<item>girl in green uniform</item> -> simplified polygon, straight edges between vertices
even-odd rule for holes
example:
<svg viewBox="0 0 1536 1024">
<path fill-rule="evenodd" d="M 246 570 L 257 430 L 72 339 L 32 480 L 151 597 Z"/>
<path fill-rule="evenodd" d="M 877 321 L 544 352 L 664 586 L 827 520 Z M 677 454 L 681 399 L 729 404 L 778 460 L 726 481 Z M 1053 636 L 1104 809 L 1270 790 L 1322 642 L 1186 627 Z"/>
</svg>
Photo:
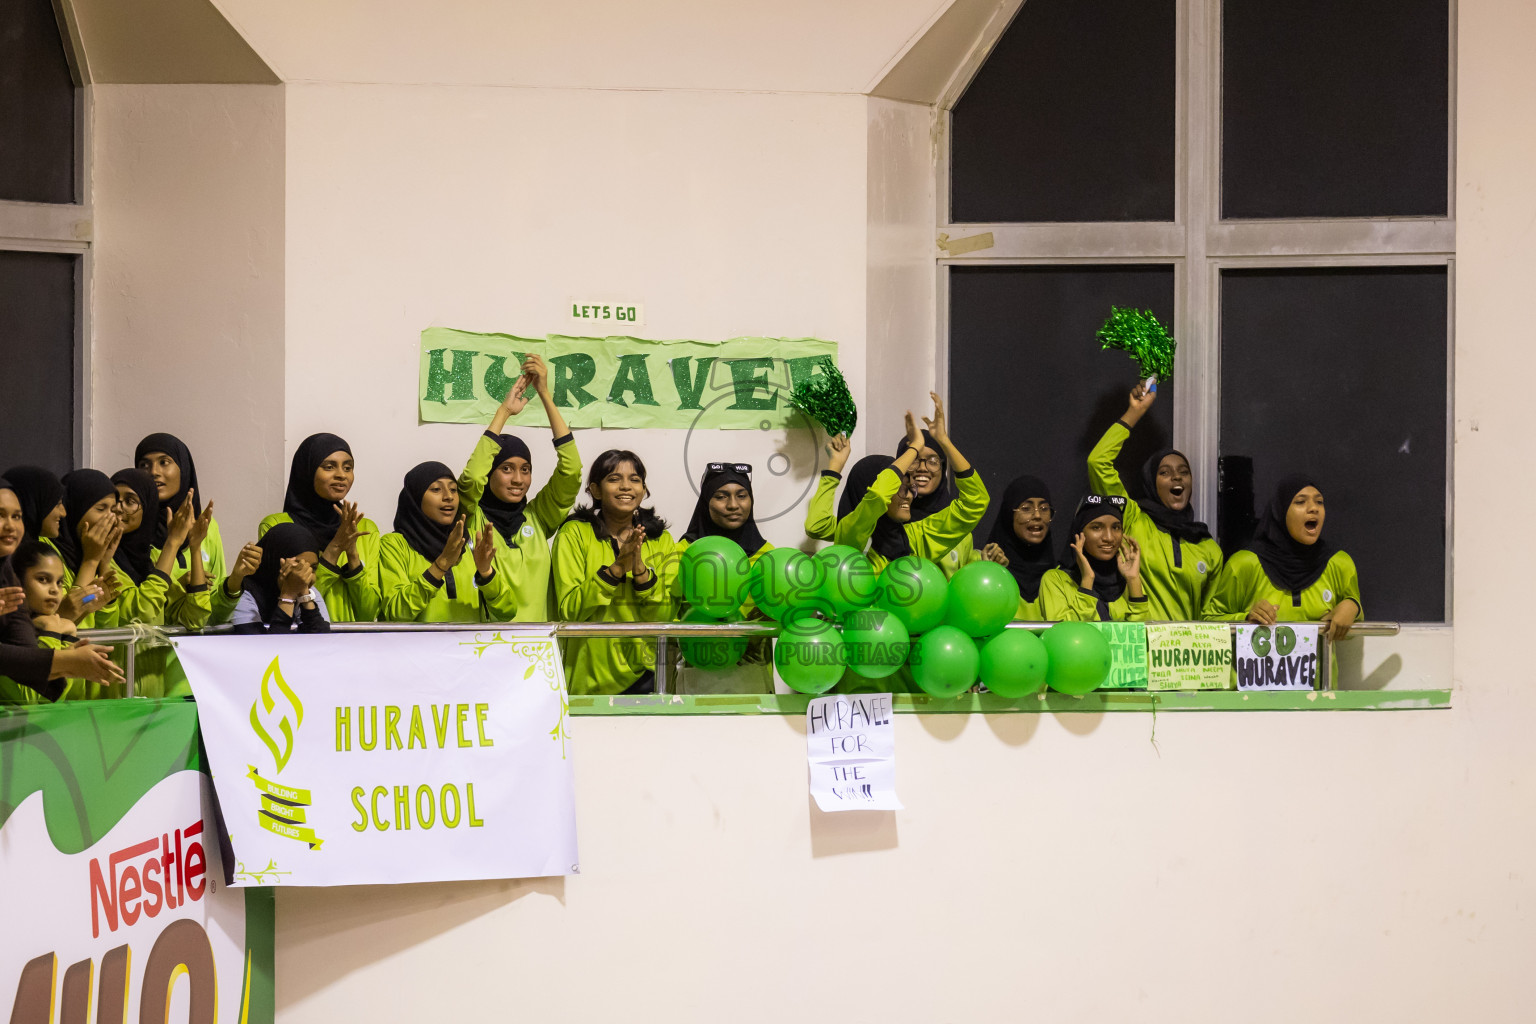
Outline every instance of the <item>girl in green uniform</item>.
<svg viewBox="0 0 1536 1024">
<path fill-rule="evenodd" d="M 906 444 L 893 462 L 882 456 L 868 456 L 855 465 L 841 499 L 835 542 L 866 550 L 877 575 L 894 559 L 911 553 L 941 565 L 945 556 L 966 538 L 985 513 L 990 498 L 979 476 L 946 435 L 942 405 L 934 394 L 935 416 L 927 422 L 931 438 L 940 446 L 954 472 L 959 496 L 940 510 L 919 521 L 911 521 L 915 488 L 908 478 L 926 441 L 908 412 Z"/>
<path fill-rule="evenodd" d="M 474 622 L 490 620 L 483 596 L 500 585 L 495 572 L 489 524 L 475 537 L 472 559 L 464 559 L 468 539 L 466 519 L 460 514 L 459 491 L 451 470 L 439 461 L 419 464 L 406 474 L 394 518 L 395 532 L 385 536 L 380 544 L 379 563 L 382 620 L 398 622 Z"/>
<path fill-rule="evenodd" d="M 913 490 L 909 523 L 916 524 L 950 507 L 955 498 L 955 486 L 951 480 L 951 467 L 946 451 L 947 438 L 941 444 L 933 430 L 922 430 L 920 446 L 904 436 L 897 444 L 898 458 L 910 445 L 919 448 L 909 478 Z M 962 567 L 979 559 L 971 534 L 967 531 L 957 543 L 940 557 L 934 559 L 947 579 Z M 935 424 L 943 431 L 944 415 L 942 404 L 936 394 L 931 393 L 935 406 Z"/>
<path fill-rule="evenodd" d="M 293 453 L 282 512 L 266 516 L 258 526 L 258 545 L 262 544 L 266 533 L 278 524 L 291 523 L 306 528 L 320 546 L 314 579 L 330 622 L 371 622 L 377 620 L 382 596 L 377 568 L 382 533 L 374 522 L 362 515 L 356 503 L 345 501 L 355 481 L 355 462 L 349 444 L 336 434 L 318 433 L 305 438 Z M 248 576 L 233 572 L 218 594 L 217 606 L 238 600 Z M 255 557 L 262 558 L 259 547 Z"/>
<path fill-rule="evenodd" d="M 1250 547 L 1234 554 L 1217 580 L 1205 609 L 1206 620 L 1245 621 L 1271 626 L 1278 621 L 1313 621 L 1321 623 L 1332 640 L 1342 640 L 1362 612 L 1358 578 L 1353 558 L 1321 537 L 1325 516 L 1323 496 L 1309 475 L 1299 474 L 1284 478 L 1277 486 Z"/>
<path fill-rule="evenodd" d="M 25 591 L 25 609 L 31 616 L 39 647 L 59 652 L 72 647 L 77 641 L 77 624 L 59 612 L 65 592 L 63 560 L 53 547 L 40 540 L 30 539 L 23 542 L 12 555 L 11 564 Z M 66 679 L 59 700 L 94 699 L 102 694 L 103 687 L 82 678 Z M 0 700 L 9 703 L 41 703 L 41 696 L 27 689 L 0 684 Z"/>
<path fill-rule="evenodd" d="M 837 522 L 835 499 L 837 488 L 842 479 L 842 471 L 852 450 L 845 434 L 828 437 L 824 450 L 828 457 L 828 466 L 820 472 L 817 486 L 808 505 L 805 527 L 806 534 L 813 539 L 829 541 L 833 539 Z"/>
<path fill-rule="evenodd" d="M 135 467 L 149 473 L 154 480 L 162 509 L 178 510 L 183 503 L 191 502 L 194 520 L 186 540 L 175 550 L 172 583 L 165 616 L 166 624 L 200 629 L 210 621 L 212 589 L 221 585 L 226 574 L 225 552 L 217 522 L 213 518 L 213 502 L 203 505 L 195 466 L 189 449 L 176 436 L 166 433 L 154 433 L 140 441 L 135 452 Z M 159 550 L 166 548 L 170 518 L 162 515 L 155 520 L 153 540 L 157 560 Z"/>
<path fill-rule="evenodd" d="M 55 474 L 48 470 L 37 466 L 18 466 L 5 471 L 4 477 L 10 482 L 20 504 L 26 539 L 41 539 L 51 542 L 56 538 L 65 513 L 63 485 Z"/>
<path fill-rule="evenodd" d="M 1195 520 L 1191 505 L 1193 478 L 1188 459 L 1176 449 L 1166 448 L 1152 454 L 1142 468 L 1141 484 L 1145 497 L 1126 504 L 1124 533 L 1135 540 L 1143 552 L 1143 578 L 1148 600 L 1148 617 L 1155 620 L 1192 621 L 1199 618 L 1224 559 L 1220 547 L 1205 524 Z M 1090 454 L 1088 464 L 1091 490 L 1096 494 L 1128 496 L 1114 462 L 1130 433 L 1154 402 L 1157 393 L 1140 385 L 1132 391 L 1124 418 L 1112 424 Z"/>
<path fill-rule="evenodd" d="M 490 525 L 496 575 L 503 583 L 486 596 L 491 621 L 552 621 L 554 614 L 550 541 L 567 516 L 581 489 L 581 459 L 573 437 L 550 393 L 548 370 L 541 356 L 529 354 L 522 365 L 522 374 L 494 415 L 487 431 L 481 436 L 458 482 L 461 499 L 468 508 L 470 532 L 480 534 Z M 551 431 L 557 462 L 551 477 L 531 500 L 527 496 L 532 483 L 532 452 L 518 436 L 500 433 L 508 419 L 520 413 L 527 404 L 530 385 L 541 400 Z"/>
<path fill-rule="evenodd" d="M 1045 621 L 1144 621 L 1148 616 L 1148 601 L 1141 582 L 1139 544 L 1122 531 L 1127 498 L 1116 496 L 1088 495 L 1080 502 L 1072 523 L 1073 539 L 1059 566 L 1042 575 L 1040 598 Z"/>
<path fill-rule="evenodd" d="M 64 580 L 66 591 L 99 583 L 116 587 L 103 577 L 109 569 L 123 533 L 121 523 L 116 516 L 117 488 L 106 475 L 94 469 L 74 470 L 62 478 L 65 494 L 66 513 L 55 543 L 66 569 Z M 92 628 L 96 623 L 96 615 L 102 612 L 113 596 L 109 593 L 82 615 L 72 616 L 81 628 Z"/>
<path fill-rule="evenodd" d="M 1012 574 L 1020 586 L 1020 600 L 1015 619 L 1019 621 L 1047 621 L 1041 598 L 1041 582 L 1045 574 L 1058 564 L 1050 526 L 1054 513 L 1049 488 L 1034 476 L 1021 476 L 1010 482 L 1005 489 L 1000 510 L 981 553 L 982 557 L 1002 565 Z"/>
<path fill-rule="evenodd" d="M 664 521 L 642 503 L 648 495 L 645 466 L 636 454 L 624 449 L 602 452 L 589 470 L 587 487 L 592 504 L 575 509 L 556 533 L 553 549 L 553 571 L 560 619 L 579 622 L 643 622 L 672 620 L 677 612 L 674 585 L 677 568 L 676 547 Z M 566 645 L 566 673 L 571 694 L 649 693 L 655 690 L 655 641 L 638 638 L 570 640 Z"/>
<path fill-rule="evenodd" d="M 175 553 L 189 534 L 193 524 L 192 505 L 186 502 L 178 509 L 167 529 L 167 546 L 157 554 L 153 546 L 154 526 L 161 518 L 157 489 L 150 475 L 138 469 L 123 469 L 111 477 L 117 493 L 116 513 L 124 531 L 113 562 L 121 577 L 118 601 L 102 616 L 98 616 L 98 626 L 117 626 L 137 623 L 161 625 L 172 586 L 171 573 L 175 567 Z"/>
</svg>

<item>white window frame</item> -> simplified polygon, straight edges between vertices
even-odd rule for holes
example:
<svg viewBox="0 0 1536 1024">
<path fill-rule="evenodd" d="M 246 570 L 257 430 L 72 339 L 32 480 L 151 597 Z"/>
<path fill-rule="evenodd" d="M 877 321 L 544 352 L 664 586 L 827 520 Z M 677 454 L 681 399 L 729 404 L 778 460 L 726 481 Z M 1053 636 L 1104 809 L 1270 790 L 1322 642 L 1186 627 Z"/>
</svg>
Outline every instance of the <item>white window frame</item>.
<svg viewBox="0 0 1536 1024">
<path fill-rule="evenodd" d="M 91 438 L 89 418 L 92 367 L 90 353 L 93 261 L 92 257 L 93 217 L 91 202 L 92 168 L 92 100 L 89 88 L 90 76 L 72 7 L 64 0 L 52 0 L 75 86 L 75 203 L 56 204 L 0 200 L 0 251 L 74 254 L 78 256 L 75 287 L 75 375 L 72 446 L 77 466 L 89 464 Z"/>
<path fill-rule="evenodd" d="M 1289 267 L 1444 266 L 1447 271 L 1446 520 L 1445 627 L 1452 622 L 1454 419 L 1454 325 L 1456 77 L 1457 0 L 1449 0 L 1447 214 L 1442 217 L 1402 217 L 1223 220 L 1220 215 L 1221 91 L 1221 0 L 1177 0 L 1174 221 L 1168 222 L 958 223 L 950 219 L 952 110 L 1022 6 L 1023 0 L 1005 0 L 964 63 L 946 86 L 937 105 L 936 186 L 936 380 L 939 393 L 949 399 L 949 267 L 982 265 L 1163 264 L 1175 268 L 1174 333 L 1179 341 L 1179 383 L 1173 417 L 1173 439 L 1205 480 L 1216 481 L 1220 423 L 1220 272 L 1229 268 Z M 1217 497 L 1213 486 L 1197 489 L 1196 512 L 1206 521 L 1215 522 Z M 953 252 L 954 243 L 990 232 L 992 244 L 969 252 Z"/>
</svg>

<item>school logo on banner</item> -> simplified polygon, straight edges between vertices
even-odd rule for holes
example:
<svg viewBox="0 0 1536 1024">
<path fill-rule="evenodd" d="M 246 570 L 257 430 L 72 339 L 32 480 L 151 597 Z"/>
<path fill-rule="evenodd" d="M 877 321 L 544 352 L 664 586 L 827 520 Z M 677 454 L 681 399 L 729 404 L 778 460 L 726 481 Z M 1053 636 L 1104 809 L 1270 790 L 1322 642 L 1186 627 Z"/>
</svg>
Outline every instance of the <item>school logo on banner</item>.
<svg viewBox="0 0 1536 1024">
<path fill-rule="evenodd" d="M 216 789 L 235 857 L 235 886 L 366 884 L 557 875 L 577 872 L 570 736 L 562 664 L 550 631 L 195 637 L 178 640 L 177 653 L 198 700 Z"/>
<path fill-rule="evenodd" d="M 208 778 L 200 768 L 196 706 L 185 701 L 99 701 L 0 710 L 0 897 L 7 925 L 0 934 L 0 1015 L 10 1006 L 10 1021 L 79 1024 L 108 1021 L 271 1022 L 273 1018 L 272 948 L 273 904 L 271 892 L 227 890 Z"/>
</svg>

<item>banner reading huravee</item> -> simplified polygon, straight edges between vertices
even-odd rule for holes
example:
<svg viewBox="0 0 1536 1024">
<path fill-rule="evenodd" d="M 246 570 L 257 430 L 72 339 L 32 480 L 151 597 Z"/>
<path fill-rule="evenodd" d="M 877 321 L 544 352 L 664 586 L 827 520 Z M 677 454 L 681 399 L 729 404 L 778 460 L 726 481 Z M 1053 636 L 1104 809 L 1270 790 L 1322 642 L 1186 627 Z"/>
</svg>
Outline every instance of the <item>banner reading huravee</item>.
<svg viewBox="0 0 1536 1024">
<path fill-rule="evenodd" d="M 1316 623 L 1279 623 L 1274 626 L 1244 624 L 1238 627 L 1236 635 L 1236 676 L 1238 690 L 1311 690 L 1317 686 L 1317 654 L 1319 627 Z"/>
<path fill-rule="evenodd" d="M 219 803 L 236 858 L 267 867 L 265 876 L 236 880 L 239 885 L 333 885 L 548 876 L 577 872 L 571 744 L 562 666 L 553 636 L 548 632 L 511 631 L 195 637 L 178 640 L 177 653 L 197 699 Z"/>
<path fill-rule="evenodd" d="M 813 339 L 739 338 L 717 342 L 676 340 L 656 341 L 625 337 L 595 338 L 552 335 L 537 339 L 435 327 L 421 331 L 418 402 L 421 422 L 485 423 L 517 378 L 526 353 L 542 354 L 550 368 L 552 397 L 571 427 L 781 429 L 801 419 L 786 400 L 795 382 L 823 373 L 826 366 L 837 364 L 837 343 Z M 525 425 L 548 425 L 542 404 L 534 398 L 511 423 Z"/>
<path fill-rule="evenodd" d="M 1148 690 L 1231 689 L 1232 642 L 1230 626 L 1226 623 L 1183 623 L 1153 623 L 1147 625 L 1148 665 Z"/>
<path fill-rule="evenodd" d="M 269 1024 L 273 1019 L 273 893 L 227 889 L 208 777 L 200 768 L 196 705 L 183 701 L 137 700 L 0 708 L 0 898 L 5 926 L 0 929 L 0 1019 L 22 1022 L 182 1021 Z"/>
</svg>

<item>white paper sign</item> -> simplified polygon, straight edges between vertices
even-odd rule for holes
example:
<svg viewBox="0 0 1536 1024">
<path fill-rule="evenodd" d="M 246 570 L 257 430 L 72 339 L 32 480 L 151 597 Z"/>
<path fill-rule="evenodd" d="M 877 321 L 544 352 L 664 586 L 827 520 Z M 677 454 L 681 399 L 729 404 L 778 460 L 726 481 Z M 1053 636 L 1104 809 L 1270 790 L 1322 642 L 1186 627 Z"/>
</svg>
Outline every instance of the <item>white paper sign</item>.
<svg viewBox="0 0 1536 1024">
<path fill-rule="evenodd" d="M 903 809 L 894 791 L 894 731 L 891 693 L 835 695 L 811 699 L 807 709 L 807 745 L 811 792 L 822 812 Z"/>
<path fill-rule="evenodd" d="M 178 641 L 177 653 L 196 697 L 215 786 L 235 856 L 245 867 L 235 875 L 235 885 L 335 885 L 550 876 L 577 872 L 571 749 L 562 666 L 553 635 L 490 630 L 473 632 L 188 637 Z"/>
<path fill-rule="evenodd" d="M 1303 623 L 1279 623 L 1272 627 L 1246 624 L 1237 626 L 1235 666 L 1239 691 L 1278 690 L 1313 690 L 1316 686 L 1319 625 Z"/>
</svg>

